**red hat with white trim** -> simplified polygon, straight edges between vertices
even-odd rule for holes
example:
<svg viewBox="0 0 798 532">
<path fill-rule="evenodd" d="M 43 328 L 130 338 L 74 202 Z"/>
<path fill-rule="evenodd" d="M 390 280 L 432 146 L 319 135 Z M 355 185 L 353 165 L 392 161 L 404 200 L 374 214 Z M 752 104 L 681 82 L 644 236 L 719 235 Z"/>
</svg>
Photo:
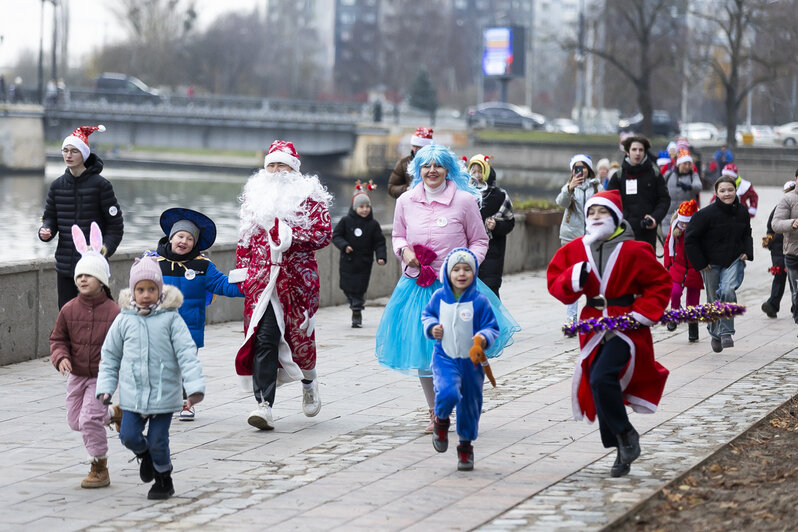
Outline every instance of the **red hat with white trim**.
<svg viewBox="0 0 798 532">
<path fill-rule="evenodd" d="M 619 226 L 623 221 L 622 200 L 620 191 L 616 190 L 605 190 L 592 195 L 585 203 L 584 211 L 586 219 L 588 211 L 591 206 L 598 205 L 603 206 L 613 213 Z"/>
<path fill-rule="evenodd" d="M 722 170 L 722 176 L 728 176 L 734 178 L 738 178 L 738 169 L 735 163 L 727 163 Z"/>
<path fill-rule="evenodd" d="M 299 172 L 301 163 L 297 152 L 292 142 L 289 141 L 275 140 L 270 146 L 267 154 L 264 160 L 264 168 L 272 163 L 282 163 L 287 165 L 297 172 Z"/>
<path fill-rule="evenodd" d="M 417 129 L 411 138 L 411 145 L 421 147 L 426 146 L 431 144 L 432 142 L 433 129 L 429 128 L 422 127 L 418 127 Z"/>
<path fill-rule="evenodd" d="M 687 150 L 682 150 L 678 152 L 677 159 L 677 165 L 681 164 L 684 162 L 688 162 L 693 163 L 693 160 L 691 155 L 689 151 Z"/>
<path fill-rule="evenodd" d="M 689 222 L 691 218 L 698 210 L 698 206 L 696 200 L 689 200 L 681 203 L 678 209 L 677 214 L 677 220 L 685 223 Z"/>
<path fill-rule="evenodd" d="M 99 125 L 97 126 L 81 126 L 77 128 L 68 136 L 64 140 L 62 144 L 62 149 L 69 145 L 73 146 L 80 151 L 84 161 L 90 156 L 90 148 L 88 142 L 88 136 L 95 131 L 104 132 L 106 129 L 104 125 Z"/>
</svg>

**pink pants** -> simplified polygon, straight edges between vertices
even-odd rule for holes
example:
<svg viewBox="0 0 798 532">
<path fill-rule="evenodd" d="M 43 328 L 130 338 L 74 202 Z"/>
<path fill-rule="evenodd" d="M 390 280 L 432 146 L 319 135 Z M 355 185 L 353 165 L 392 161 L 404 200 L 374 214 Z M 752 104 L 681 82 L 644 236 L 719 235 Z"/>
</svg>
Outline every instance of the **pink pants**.
<svg viewBox="0 0 798 532">
<path fill-rule="evenodd" d="M 69 373 L 67 383 L 67 393 L 66 400 L 67 420 L 69 427 L 73 430 L 81 432 L 85 446 L 90 456 L 95 457 L 106 456 L 108 447 L 105 424 L 110 420 L 109 408 L 96 398 L 96 385 L 97 379 L 93 377 L 81 377 Z"/>
<path fill-rule="evenodd" d="M 671 304 L 671 309 L 681 308 L 681 298 L 684 287 L 679 283 L 674 282 L 672 283 Z M 699 304 L 700 300 L 700 289 L 687 287 L 686 290 L 686 306 L 695 306 Z"/>
</svg>

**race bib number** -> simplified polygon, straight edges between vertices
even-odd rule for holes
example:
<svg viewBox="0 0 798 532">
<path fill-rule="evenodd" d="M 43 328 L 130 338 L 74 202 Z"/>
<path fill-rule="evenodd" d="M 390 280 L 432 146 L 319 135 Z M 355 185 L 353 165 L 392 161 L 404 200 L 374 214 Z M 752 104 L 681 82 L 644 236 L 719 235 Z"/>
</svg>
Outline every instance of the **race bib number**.
<svg viewBox="0 0 798 532">
<path fill-rule="evenodd" d="M 636 180 L 629 180 L 625 181 L 625 191 L 626 195 L 636 195 L 638 192 L 638 184 Z"/>
</svg>

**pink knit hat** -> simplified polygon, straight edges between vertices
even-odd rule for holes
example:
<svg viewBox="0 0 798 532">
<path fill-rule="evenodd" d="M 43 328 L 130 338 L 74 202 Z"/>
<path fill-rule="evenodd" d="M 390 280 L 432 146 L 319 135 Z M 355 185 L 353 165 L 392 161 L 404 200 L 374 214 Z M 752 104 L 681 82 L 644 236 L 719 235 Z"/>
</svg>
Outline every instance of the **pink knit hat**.
<svg viewBox="0 0 798 532">
<path fill-rule="evenodd" d="M 163 292 L 163 281 L 160 267 L 155 257 L 149 256 L 135 259 L 130 271 L 129 286 L 131 292 L 135 291 L 135 287 L 137 283 L 144 280 L 148 280 L 153 282 L 158 286 L 159 293 Z"/>
</svg>

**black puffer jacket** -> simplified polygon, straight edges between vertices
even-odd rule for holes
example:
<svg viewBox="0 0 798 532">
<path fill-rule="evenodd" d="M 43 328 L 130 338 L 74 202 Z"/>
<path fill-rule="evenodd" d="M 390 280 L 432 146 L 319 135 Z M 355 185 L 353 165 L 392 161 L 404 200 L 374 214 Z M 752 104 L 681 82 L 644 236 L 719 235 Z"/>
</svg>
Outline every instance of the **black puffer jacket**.
<svg viewBox="0 0 798 532">
<path fill-rule="evenodd" d="M 746 207 L 739 202 L 739 198 L 735 197 L 734 201 L 730 206 L 718 200 L 699 210 L 691 219 L 687 226 L 685 234 L 685 249 L 688 259 L 695 269 L 700 271 L 709 265 L 716 265 L 725 268 L 729 266 L 745 252 L 749 261 L 753 260 L 753 244 L 749 214 Z"/>
<path fill-rule="evenodd" d="M 632 165 L 626 158 L 622 164 L 621 170 L 614 175 L 608 183 L 607 190 L 619 190 L 622 198 L 623 218 L 629 222 L 634 232 L 636 240 L 650 241 L 655 239 L 656 228 L 646 229 L 641 227 L 641 221 L 646 214 L 650 215 L 660 224 L 663 220 L 670 205 L 670 196 L 665 182 L 655 165 L 651 163 L 652 158 L 648 155 L 640 164 Z M 636 194 L 627 194 L 629 181 L 637 181 L 631 185 L 636 185 L 637 190 Z"/>
<path fill-rule="evenodd" d="M 489 176 L 486 182 L 487 187 L 482 191 L 482 204 L 480 210 L 483 222 L 490 217 L 496 217 L 496 226 L 492 231 L 488 231 L 489 237 L 489 246 L 485 258 L 479 266 L 478 276 L 487 286 L 496 292 L 500 288 L 502 279 L 507 234 L 513 230 L 515 222 L 509 197 L 505 190 L 495 186 L 496 176 L 495 170 L 491 168 Z M 499 214 L 504 202 L 508 202 L 503 213 Z"/>
<path fill-rule="evenodd" d="M 358 294 L 366 293 L 368 286 L 375 253 L 377 260 L 387 260 L 386 249 L 386 241 L 379 223 L 373 217 L 371 211 L 365 218 L 358 215 L 351 207 L 348 214 L 341 219 L 335 227 L 333 233 L 333 244 L 341 250 L 340 263 L 340 289 L 347 293 Z M 351 246 L 354 250 L 348 254 L 343 251 L 347 246 Z"/>
<path fill-rule="evenodd" d="M 72 225 L 77 224 L 83 231 L 88 242 L 91 221 L 96 221 L 101 229 L 107 258 L 111 256 L 120 244 L 123 234 L 123 216 L 111 183 L 100 175 L 103 168 L 103 161 L 93 153 L 85 161 L 86 170 L 79 177 L 73 177 L 68 168 L 63 175 L 55 180 L 50 186 L 42 219 L 42 228 L 49 228 L 52 234 L 50 240 L 58 234 L 59 238 L 55 256 L 57 274 L 65 276 L 73 276 L 75 266 L 81 255 L 75 250 L 71 232 Z"/>
</svg>

